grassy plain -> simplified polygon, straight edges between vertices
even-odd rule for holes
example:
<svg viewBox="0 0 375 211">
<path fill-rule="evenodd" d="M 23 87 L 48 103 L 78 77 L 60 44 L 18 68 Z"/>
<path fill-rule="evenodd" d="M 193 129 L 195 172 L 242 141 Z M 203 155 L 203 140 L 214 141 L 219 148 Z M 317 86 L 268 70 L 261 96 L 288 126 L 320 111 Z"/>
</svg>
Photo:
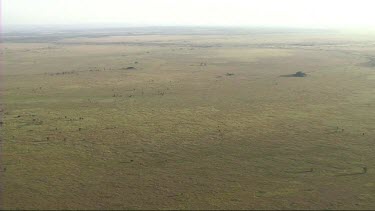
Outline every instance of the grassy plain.
<svg viewBox="0 0 375 211">
<path fill-rule="evenodd" d="M 2 43 L 2 65 L 3 69 L 1 114 L 4 122 L 1 128 L 2 146 L 2 208 L 7 209 L 375 209 L 375 63 L 375 37 L 334 33 L 291 32 L 285 33 L 248 33 L 229 34 L 216 32 L 205 34 L 172 33 L 158 34 L 149 33 L 132 35 L 59 37 L 53 40 L 33 39 L 10 40 Z M 308 76 L 303 78 L 281 77 L 299 71 L 305 72 Z"/>
</svg>

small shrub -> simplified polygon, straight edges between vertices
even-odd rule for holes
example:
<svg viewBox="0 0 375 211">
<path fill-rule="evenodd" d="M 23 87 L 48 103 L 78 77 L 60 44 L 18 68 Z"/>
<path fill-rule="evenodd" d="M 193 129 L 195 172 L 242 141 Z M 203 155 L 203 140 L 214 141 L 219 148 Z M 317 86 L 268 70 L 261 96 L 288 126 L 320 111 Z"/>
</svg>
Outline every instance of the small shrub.
<svg viewBox="0 0 375 211">
<path fill-rule="evenodd" d="M 294 76 L 295 77 L 306 77 L 307 75 L 307 74 L 301 71 L 299 71 L 295 73 Z"/>
</svg>

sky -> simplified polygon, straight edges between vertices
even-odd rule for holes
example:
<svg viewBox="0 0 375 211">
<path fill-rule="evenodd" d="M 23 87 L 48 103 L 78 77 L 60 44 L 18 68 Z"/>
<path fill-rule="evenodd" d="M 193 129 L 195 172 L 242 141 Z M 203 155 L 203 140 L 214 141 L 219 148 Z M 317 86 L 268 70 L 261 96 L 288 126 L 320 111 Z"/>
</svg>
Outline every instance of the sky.
<svg viewBox="0 0 375 211">
<path fill-rule="evenodd" d="M 327 28 L 332 27 L 362 27 L 375 29 L 375 0 L 370 0 L 2 0 L 2 22 L 6 25 L 57 25 L 110 24 L 140 26 L 211 26 L 266 26 L 309 27 Z"/>
</svg>

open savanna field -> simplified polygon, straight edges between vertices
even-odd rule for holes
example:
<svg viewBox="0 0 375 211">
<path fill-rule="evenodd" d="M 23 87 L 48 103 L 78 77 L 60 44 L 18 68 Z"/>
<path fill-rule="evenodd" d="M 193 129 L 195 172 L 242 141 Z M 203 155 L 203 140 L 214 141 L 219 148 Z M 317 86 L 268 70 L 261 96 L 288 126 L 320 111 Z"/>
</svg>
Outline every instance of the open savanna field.
<svg viewBox="0 0 375 211">
<path fill-rule="evenodd" d="M 1 205 L 2 209 L 375 209 L 375 36 L 334 32 L 294 31 L 273 32 L 260 30 L 229 33 L 225 30 L 200 29 L 190 33 L 167 29 L 172 31 L 135 33 L 103 31 L 92 36 L 94 32 L 66 34 L 6 35 L 1 46 L 2 77 L 1 82 L 1 182 L 2 186 Z M 286 77 L 299 71 L 306 73 L 308 77 Z"/>
</svg>

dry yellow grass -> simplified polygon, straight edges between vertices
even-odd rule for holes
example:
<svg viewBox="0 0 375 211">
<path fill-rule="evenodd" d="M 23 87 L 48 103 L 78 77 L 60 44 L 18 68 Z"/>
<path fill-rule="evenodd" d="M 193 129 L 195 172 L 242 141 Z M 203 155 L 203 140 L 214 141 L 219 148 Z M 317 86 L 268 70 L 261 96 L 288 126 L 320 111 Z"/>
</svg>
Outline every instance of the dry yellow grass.
<svg viewBox="0 0 375 211">
<path fill-rule="evenodd" d="M 6 170 L 3 174 L 3 209 L 375 209 L 374 173 L 375 165 L 373 144 L 375 140 L 375 68 L 364 65 L 369 55 L 375 55 L 375 51 L 368 44 L 370 38 L 363 39 L 338 35 L 299 35 L 283 35 L 232 36 L 220 35 L 171 35 L 65 39 L 55 43 L 4 43 L 4 124 L 0 131 L 3 138 L 2 165 Z M 307 72 L 308 78 L 280 77 L 299 71 Z M 365 166 L 369 169 L 366 174 L 360 174 Z M 122 69 L 134 65 L 135 70 Z"/>
</svg>

